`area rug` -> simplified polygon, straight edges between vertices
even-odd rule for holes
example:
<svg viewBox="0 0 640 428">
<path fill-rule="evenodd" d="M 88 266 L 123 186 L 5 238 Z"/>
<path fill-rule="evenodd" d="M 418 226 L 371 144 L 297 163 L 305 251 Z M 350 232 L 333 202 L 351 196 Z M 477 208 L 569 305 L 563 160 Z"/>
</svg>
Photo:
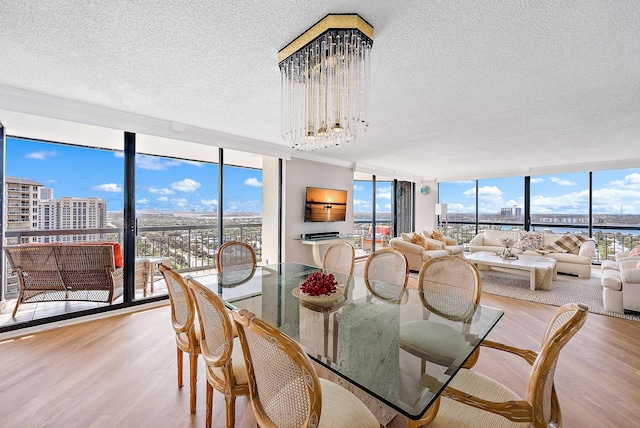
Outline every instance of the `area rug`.
<svg viewBox="0 0 640 428">
<path fill-rule="evenodd" d="M 599 275 L 594 275 L 589 279 L 581 279 L 570 275 L 558 274 L 553 283 L 553 289 L 548 291 L 544 290 L 530 290 L 529 274 L 520 274 L 512 271 L 508 272 L 493 270 L 488 271 L 481 271 L 482 291 L 486 293 L 522 300 L 557 306 L 561 306 L 567 303 L 580 302 L 589 306 L 591 312 L 640 322 L 640 315 L 623 314 L 605 311 L 602 299 L 602 288 Z"/>
</svg>

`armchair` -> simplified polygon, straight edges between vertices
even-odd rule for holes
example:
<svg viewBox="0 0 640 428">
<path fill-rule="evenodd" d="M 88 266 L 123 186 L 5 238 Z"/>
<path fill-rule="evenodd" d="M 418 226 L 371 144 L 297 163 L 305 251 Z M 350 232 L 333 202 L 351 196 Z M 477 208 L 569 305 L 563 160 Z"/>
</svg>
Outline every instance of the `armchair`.
<svg viewBox="0 0 640 428">
<path fill-rule="evenodd" d="M 464 253 L 464 249 L 463 245 L 459 245 L 456 239 L 444 236 L 443 237 L 445 241 L 444 242 L 435 238 L 433 235 L 436 232 L 423 231 L 424 238 L 434 241 L 437 243 L 444 243 L 444 250 L 447 251 L 448 255 L 452 255 L 460 257 L 463 257 Z"/>
<path fill-rule="evenodd" d="M 436 257 L 440 257 L 448 255 L 448 253 L 444 248 L 444 243 L 425 238 L 427 248 L 420 245 L 412 243 L 413 233 L 402 233 L 400 237 L 393 238 L 389 241 L 389 245 L 394 249 L 404 254 L 409 265 L 409 269 L 415 271 L 420 271 L 421 268 L 424 262 Z"/>
<path fill-rule="evenodd" d="M 636 258 L 627 258 L 619 261 L 618 264 L 619 270 L 612 269 L 608 269 L 602 272 L 601 282 L 603 289 L 603 297 L 604 309 L 611 312 L 622 313 L 626 311 L 640 311 L 640 267 L 640 259 Z"/>
</svg>

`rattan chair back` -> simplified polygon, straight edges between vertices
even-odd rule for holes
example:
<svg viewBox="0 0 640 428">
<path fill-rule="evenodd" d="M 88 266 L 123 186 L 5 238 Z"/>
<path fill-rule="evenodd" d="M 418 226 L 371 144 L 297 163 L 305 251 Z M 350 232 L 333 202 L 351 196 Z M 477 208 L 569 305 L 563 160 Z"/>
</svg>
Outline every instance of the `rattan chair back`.
<svg viewBox="0 0 640 428">
<path fill-rule="evenodd" d="M 588 307 L 581 303 L 572 303 L 559 307 L 548 323 L 543 339 L 543 343 L 531 371 L 527 388 L 527 400 L 531 405 L 533 409 L 534 426 L 546 426 L 550 422 L 557 422 L 561 420 L 560 410 L 554 386 L 554 375 L 560 351 L 580 329 L 586 320 L 588 312 Z"/>
<path fill-rule="evenodd" d="M 199 335 L 196 331 L 196 315 L 194 301 L 192 296 L 182 276 L 172 268 L 161 263 L 159 269 L 165 281 L 169 293 L 172 325 L 176 335 L 178 378 L 178 386 L 183 387 L 183 365 L 182 361 L 183 357 L 182 352 L 188 352 L 190 359 L 190 407 L 191 413 L 195 413 L 196 409 L 196 399 L 197 357 L 201 352 L 200 339 Z"/>
<path fill-rule="evenodd" d="M 247 372 L 243 366 L 244 360 L 240 354 L 234 352 L 234 330 L 230 316 L 222 300 L 210 289 L 206 287 L 192 277 L 187 276 L 186 281 L 195 301 L 200 326 L 202 355 L 207 366 L 207 389 L 206 426 L 211 426 L 213 387 L 225 396 L 225 403 L 227 426 L 232 428 L 235 424 L 235 396 L 250 394 L 247 381 L 238 381 L 239 371 Z M 234 361 L 233 355 L 239 361 Z"/>
<path fill-rule="evenodd" d="M 251 401 L 258 424 L 262 427 L 317 427 L 321 416 L 322 396 L 320 383 L 309 358 L 297 343 L 270 325 L 244 309 L 237 313 L 233 313 L 241 326 L 238 331 L 243 350 L 248 371 Z"/>
<path fill-rule="evenodd" d="M 423 304 L 429 311 L 454 321 L 468 321 L 473 316 L 480 301 L 481 289 L 481 281 L 479 272 L 473 264 L 463 258 L 455 256 L 444 256 L 430 259 L 421 266 L 418 280 L 419 294 Z"/>
<path fill-rule="evenodd" d="M 351 280 L 353 273 L 355 261 L 355 252 L 354 248 L 349 242 L 343 241 L 344 242 L 334 243 L 328 247 L 323 256 L 323 270 L 333 273 L 338 283 L 346 286 Z"/>
<path fill-rule="evenodd" d="M 404 293 L 407 285 L 409 273 L 409 267 L 408 262 L 404 254 L 397 250 L 390 248 L 386 248 L 374 252 L 366 259 L 364 270 L 364 275 L 365 283 L 369 293 L 379 299 L 389 301 L 400 301 Z"/>
<path fill-rule="evenodd" d="M 243 242 L 237 241 L 230 241 L 225 243 L 218 249 L 217 260 L 217 268 L 220 273 L 232 271 L 247 270 L 255 269 L 257 263 L 257 259 L 255 251 L 251 246 Z"/>
</svg>

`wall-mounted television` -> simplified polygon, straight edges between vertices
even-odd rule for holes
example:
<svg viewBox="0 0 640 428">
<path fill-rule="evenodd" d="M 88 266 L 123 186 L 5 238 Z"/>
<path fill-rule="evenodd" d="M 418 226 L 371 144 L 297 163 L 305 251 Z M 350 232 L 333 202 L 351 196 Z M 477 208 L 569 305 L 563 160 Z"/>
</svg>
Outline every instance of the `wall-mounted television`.
<svg viewBox="0 0 640 428">
<path fill-rule="evenodd" d="M 347 190 L 342 190 L 314 187 L 306 187 L 304 222 L 333 222 L 346 220 L 347 196 L 348 194 Z"/>
</svg>

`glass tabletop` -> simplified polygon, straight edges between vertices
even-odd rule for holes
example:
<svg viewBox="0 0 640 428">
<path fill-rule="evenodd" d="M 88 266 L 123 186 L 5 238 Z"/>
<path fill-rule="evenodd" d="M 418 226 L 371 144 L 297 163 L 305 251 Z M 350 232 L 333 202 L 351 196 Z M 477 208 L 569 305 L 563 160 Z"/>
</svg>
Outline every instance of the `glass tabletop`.
<svg viewBox="0 0 640 428">
<path fill-rule="evenodd" d="M 335 273 L 339 291 L 334 298 L 303 300 L 299 288 L 309 274 L 320 269 L 316 267 L 295 263 L 283 263 L 275 265 L 260 266 L 255 269 L 195 277 L 197 281 L 214 290 L 230 308 L 249 310 L 298 342 L 310 357 L 411 419 L 417 419 L 423 414 L 502 316 L 503 310 L 480 305 L 467 321 L 453 321 L 429 312 L 424 306 L 417 290 L 401 288 L 378 282 L 367 283 L 363 277 L 351 277 Z"/>
</svg>

